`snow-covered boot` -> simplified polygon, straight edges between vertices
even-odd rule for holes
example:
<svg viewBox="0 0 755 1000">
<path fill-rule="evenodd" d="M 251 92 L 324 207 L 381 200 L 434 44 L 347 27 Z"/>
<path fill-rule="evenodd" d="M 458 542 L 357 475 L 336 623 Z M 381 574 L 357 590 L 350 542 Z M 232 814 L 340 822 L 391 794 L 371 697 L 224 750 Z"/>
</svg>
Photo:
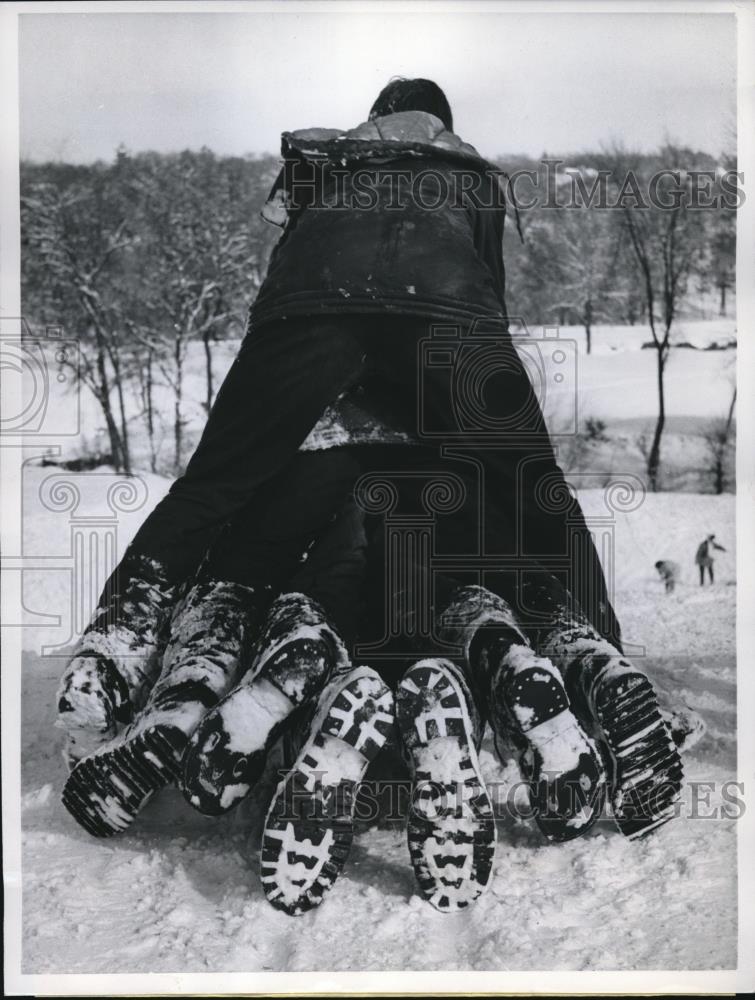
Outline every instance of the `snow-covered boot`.
<svg viewBox="0 0 755 1000">
<path fill-rule="evenodd" d="M 256 644 L 250 668 L 241 681 L 204 719 L 193 736 L 184 760 L 182 780 L 183 793 L 189 802 L 203 814 L 219 815 L 238 803 L 247 795 L 264 770 L 267 754 L 292 713 L 320 692 L 334 671 L 349 669 L 350 663 L 345 646 L 322 608 L 303 593 L 290 593 L 278 597 L 270 607 L 262 633 Z"/>
<path fill-rule="evenodd" d="M 62 802 L 77 821 L 94 836 L 106 837 L 125 829 L 155 792 L 175 780 L 188 739 L 206 712 L 230 689 L 247 663 L 254 625 L 258 615 L 259 595 L 251 588 L 234 583 L 208 580 L 196 583 L 174 610 L 161 674 L 143 711 L 124 731 L 75 766 L 65 785 Z"/>
<path fill-rule="evenodd" d="M 489 883 L 495 849 L 496 832 L 492 804 L 482 777 L 477 752 L 484 726 L 461 670 L 446 659 L 424 659 L 413 665 L 400 682 L 396 698 L 397 721 L 412 773 L 412 794 L 408 823 L 408 841 L 411 860 L 422 894 L 440 912 L 454 912 L 466 907 L 480 896 Z"/>
<path fill-rule="evenodd" d="M 66 740 L 63 752 L 69 768 L 82 758 L 111 740 L 124 725 L 128 724 L 145 701 L 160 671 L 161 634 L 173 603 L 175 588 L 168 583 L 162 566 L 147 557 L 126 555 L 119 574 L 128 580 L 121 594 L 111 588 L 103 597 L 63 673 L 58 689 L 56 726 L 65 730 Z"/>
<path fill-rule="evenodd" d="M 646 674 L 634 666 L 606 640 L 599 637 L 589 626 L 579 625 L 570 629 L 562 627 L 544 637 L 540 649 L 559 664 L 576 711 L 607 749 L 610 760 L 609 782 L 614 819 L 621 832 L 629 838 L 636 838 L 651 832 L 675 816 L 677 802 L 680 796 L 683 771 L 681 758 L 661 713 L 655 689 Z"/>
<path fill-rule="evenodd" d="M 359 667 L 334 677 L 322 692 L 310 723 L 308 736 L 291 770 L 278 786 L 267 815 L 261 846 L 261 880 L 266 896 L 272 905 L 292 915 L 298 915 L 320 904 L 342 870 L 348 856 L 354 833 L 354 812 L 359 785 L 368 767 L 386 743 L 394 723 L 393 695 L 375 671 L 367 667 Z"/>
<path fill-rule="evenodd" d="M 527 783 L 533 816 L 544 837 L 555 842 L 566 841 L 585 834 L 599 818 L 605 800 L 606 773 L 599 749 L 574 715 L 560 673 L 546 657 L 536 655 L 518 624 L 510 607 L 503 599 L 482 587 L 470 586 L 457 590 L 439 622 L 442 638 L 463 646 L 473 676 L 488 695 L 488 704 L 497 753 L 505 760 L 507 744 L 517 753 L 520 770 Z"/>
</svg>

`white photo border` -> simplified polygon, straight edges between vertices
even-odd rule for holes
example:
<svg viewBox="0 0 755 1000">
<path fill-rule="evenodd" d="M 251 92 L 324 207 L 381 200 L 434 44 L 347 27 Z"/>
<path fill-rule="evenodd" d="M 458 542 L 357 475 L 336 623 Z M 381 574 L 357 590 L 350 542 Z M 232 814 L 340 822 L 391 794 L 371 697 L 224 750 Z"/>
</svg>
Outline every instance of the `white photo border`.
<svg viewBox="0 0 755 1000">
<path fill-rule="evenodd" d="M 145 974 L 92 975 L 66 974 L 22 974 L 20 767 L 21 629 L 2 627 L 2 747 L 5 976 L 6 995 L 274 994 L 493 995 L 516 993 L 675 994 L 751 992 L 755 984 L 755 809 L 747 810 L 738 823 L 739 893 L 739 962 L 737 970 L 703 971 L 649 971 L 417 972 Z M 348 0 L 349 13 L 393 10 L 431 14 L 439 12 L 578 13 L 734 13 L 738 24 L 738 170 L 744 171 L 746 199 L 738 214 L 737 264 L 738 388 L 737 495 L 737 592 L 738 779 L 748 791 L 755 786 L 755 671 L 750 661 L 755 647 L 755 409 L 755 192 L 748 183 L 755 171 L 755 5 L 749 0 L 637 0 L 482 0 Z M 0 9 L 0 316 L 20 317 L 19 111 L 18 106 L 18 15 L 25 13 L 149 13 L 344 11 L 346 0 L 254 0 L 234 2 L 5 2 Z M 20 551 L 20 480 L 22 449 L 4 445 L 0 450 L 0 517 L 3 551 Z M 5 573 L 2 590 L 2 622 L 21 620 L 20 574 Z M 15 413 L 12 385 L 1 404 Z"/>
</svg>

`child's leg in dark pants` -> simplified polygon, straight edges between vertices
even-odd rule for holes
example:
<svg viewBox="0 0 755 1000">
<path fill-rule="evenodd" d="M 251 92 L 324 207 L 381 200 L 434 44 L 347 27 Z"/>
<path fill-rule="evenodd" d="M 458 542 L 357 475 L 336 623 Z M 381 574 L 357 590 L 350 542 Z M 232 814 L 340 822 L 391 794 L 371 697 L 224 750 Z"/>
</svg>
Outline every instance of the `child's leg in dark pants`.
<svg viewBox="0 0 755 1000">
<path fill-rule="evenodd" d="M 203 720 L 193 736 L 184 761 L 182 788 L 189 802 L 205 814 L 220 814 L 238 803 L 251 789 L 262 772 L 270 748 L 294 712 L 316 698 L 333 674 L 348 672 L 351 666 L 350 648 L 354 641 L 365 567 L 361 515 L 351 500 L 333 515 L 332 521 L 294 575 L 288 574 L 282 593 L 272 602 L 248 662 L 249 668 L 238 684 Z"/>
<path fill-rule="evenodd" d="M 393 696 L 384 681 L 369 666 L 352 666 L 349 653 L 356 636 L 365 567 L 365 539 L 361 511 L 351 501 L 310 555 L 291 584 L 296 592 L 282 596 L 279 612 L 274 604 L 270 614 L 271 647 L 264 638 L 259 642 L 260 658 L 250 675 L 225 702 L 244 702 L 245 730 L 256 738 L 246 746 L 259 747 L 273 704 L 280 706 L 280 726 L 287 724 L 291 764 L 276 790 L 266 817 L 260 853 L 260 874 L 264 891 L 271 904 L 292 915 L 302 913 L 320 904 L 345 865 L 353 838 L 357 792 L 369 766 L 391 738 L 394 729 Z M 312 655 L 296 655 L 296 645 L 321 641 L 318 664 Z M 220 764 L 221 759 L 213 748 L 203 756 Z M 233 742 L 237 745 L 245 736 L 236 731 Z M 250 776 L 242 767 L 241 781 Z"/>
<path fill-rule="evenodd" d="M 530 806 L 534 820 L 545 837 L 557 843 L 584 835 L 599 818 L 605 797 L 605 770 L 596 746 L 573 711 L 560 674 L 551 661 L 532 646 L 511 603 L 485 586 L 459 586 L 439 613 L 438 624 L 443 640 L 461 645 L 470 674 L 483 695 L 498 754 L 504 762 L 514 754 L 528 786 Z"/>
<path fill-rule="evenodd" d="M 363 361 L 359 322 L 348 316 L 331 320 L 292 319 L 249 333 L 221 388 L 198 446 L 185 471 L 144 522 L 105 587 L 91 624 L 86 630 L 62 679 L 59 694 L 60 726 L 71 732 L 109 737 L 141 707 L 160 669 L 159 631 L 175 600 L 175 588 L 193 574 L 221 526 L 250 502 L 290 463 L 298 448 L 327 407 L 360 373 Z M 278 535 L 285 537 L 286 523 L 283 519 Z M 292 498 L 306 507 L 306 496 Z"/>
<path fill-rule="evenodd" d="M 392 609 L 408 609 L 418 620 L 434 622 L 435 629 L 411 637 L 423 657 L 448 657 L 447 648 L 460 647 L 466 685 L 494 727 L 497 747 L 512 743 L 528 780 L 532 807 L 540 830 L 551 840 L 564 840 L 584 834 L 600 816 L 606 779 L 598 751 L 572 712 L 558 669 L 532 649 L 509 603 L 479 584 L 485 575 L 479 567 L 480 527 L 478 493 L 473 477 L 464 477 L 465 464 L 446 461 L 432 451 L 404 448 L 402 453 L 384 456 L 387 481 L 395 470 L 395 484 L 401 495 L 397 510 L 407 522 L 423 513 L 423 499 L 434 468 L 462 477 L 461 504 L 450 514 L 439 513 L 434 522 L 432 544 L 426 545 L 426 566 L 395 566 L 389 573 L 380 565 L 407 556 L 401 545 L 385 545 L 386 537 L 378 523 L 374 535 L 379 571 L 371 576 L 373 595 L 384 592 Z M 510 517 L 497 509 L 487 509 L 488 523 L 485 538 L 495 552 L 504 551 L 511 526 Z M 385 617 L 374 623 L 378 634 L 400 633 L 405 643 L 413 630 Z M 431 569 L 430 549 L 436 558 L 443 558 L 458 568 L 444 572 Z M 405 582 L 415 593 L 388 592 L 387 583 L 393 579 Z M 422 607 L 432 594 L 433 608 Z"/>
<path fill-rule="evenodd" d="M 130 578 L 130 597 L 111 613 L 103 613 L 86 632 L 60 683 L 58 725 L 66 730 L 72 758 L 77 759 L 107 741 L 143 707 L 162 668 L 162 653 L 175 595 L 141 574 Z M 257 588 L 256 604 L 265 603 L 265 594 L 274 593 L 295 572 L 303 551 L 318 537 L 351 490 L 359 468 L 350 449 L 295 454 L 286 468 L 257 492 L 256 496 L 216 538 L 203 573 L 208 578 Z M 161 629 L 160 618 L 166 619 Z"/>
<path fill-rule="evenodd" d="M 352 487 L 358 468 L 348 450 L 337 453 L 301 454 L 278 479 L 274 488 L 248 507 L 212 549 L 200 572 L 174 610 L 160 676 L 145 705 L 131 726 L 98 753 L 88 756 L 76 766 L 66 787 L 63 800 L 76 818 L 94 834 L 106 836 L 129 824 L 151 793 L 174 778 L 187 740 L 202 718 L 231 688 L 252 663 L 254 640 L 272 599 L 300 564 L 303 553 L 323 533 Z M 110 810 L 103 806 L 109 801 L 117 804 Z M 313 658 L 316 652 L 305 643 Z"/>
<path fill-rule="evenodd" d="M 575 593 L 601 634 L 620 645 L 620 632 L 601 563 L 578 500 L 572 494 L 559 467 L 535 390 L 509 334 L 502 329 L 475 323 L 461 324 L 449 335 L 438 336 L 428 321 L 402 316 L 387 330 L 381 342 L 384 350 L 375 360 L 386 380 L 391 380 L 406 403 L 405 419 L 423 443 L 450 445 L 456 453 L 480 460 L 485 476 L 484 508 L 488 524 L 495 528 L 497 553 L 535 561 L 544 566 L 569 564 L 570 589 Z"/>
<path fill-rule="evenodd" d="M 219 392 L 198 445 L 184 473 L 141 526 L 129 549 L 144 553 L 164 565 L 168 578 L 184 580 L 198 566 L 218 527 L 255 499 L 259 490 L 286 467 L 325 409 L 360 374 L 364 350 L 360 342 L 360 326 L 352 319 L 316 320 L 307 317 L 287 320 L 248 334 Z"/>
</svg>

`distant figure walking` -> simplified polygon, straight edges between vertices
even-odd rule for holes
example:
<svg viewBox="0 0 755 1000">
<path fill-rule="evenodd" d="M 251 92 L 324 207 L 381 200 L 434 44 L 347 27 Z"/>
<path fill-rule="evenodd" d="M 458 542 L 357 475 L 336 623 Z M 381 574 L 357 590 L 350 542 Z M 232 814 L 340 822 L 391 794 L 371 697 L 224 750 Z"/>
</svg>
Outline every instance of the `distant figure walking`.
<svg viewBox="0 0 755 1000">
<path fill-rule="evenodd" d="M 710 534 L 699 546 L 696 553 L 695 561 L 699 568 L 700 578 L 700 585 L 704 586 L 705 572 L 707 567 L 710 583 L 713 584 L 714 580 L 713 566 L 714 560 L 712 553 L 713 548 L 719 551 L 726 551 L 724 547 L 720 546 L 715 540 L 715 534 Z"/>
<path fill-rule="evenodd" d="M 654 565 L 659 575 L 665 584 L 665 589 L 667 593 L 673 592 L 680 575 L 680 568 L 677 562 L 669 560 L 659 560 Z"/>
</svg>

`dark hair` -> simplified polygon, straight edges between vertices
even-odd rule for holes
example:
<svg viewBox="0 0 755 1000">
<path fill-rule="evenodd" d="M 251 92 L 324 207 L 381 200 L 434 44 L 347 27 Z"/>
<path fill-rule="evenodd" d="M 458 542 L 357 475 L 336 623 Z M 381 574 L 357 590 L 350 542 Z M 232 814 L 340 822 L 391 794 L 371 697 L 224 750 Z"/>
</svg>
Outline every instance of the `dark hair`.
<svg viewBox="0 0 755 1000">
<path fill-rule="evenodd" d="M 430 113 L 438 117 L 449 131 L 453 131 L 453 118 L 449 103 L 442 89 L 433 81 L 421 78 L 409 79 L 399 77 L 391 80 L 380 92 L 370 111 L 369 118 L 373 119 L 401 111 L 422 111 Z"/>
</svg>

